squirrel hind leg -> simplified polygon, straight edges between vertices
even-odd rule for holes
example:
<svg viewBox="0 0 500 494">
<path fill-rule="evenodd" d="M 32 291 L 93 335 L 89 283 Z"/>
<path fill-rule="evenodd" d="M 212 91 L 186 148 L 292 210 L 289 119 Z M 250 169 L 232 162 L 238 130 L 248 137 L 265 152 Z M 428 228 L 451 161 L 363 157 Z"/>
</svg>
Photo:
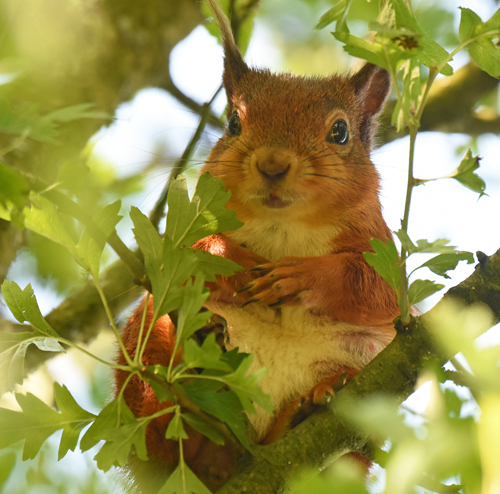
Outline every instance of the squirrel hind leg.
<svg viewBox="0 0 500 494">
<path fill-rule="evenodd" d="M 321 406 L 326 405 L 337 392 L 359 372 L 359 370 L 352 368 L 341 367 L 333 374 L 327 376 L 320 381 L 307 393 L 300 396 L 278 413 L 274 420 L 269 432 L 261 442 L 264 445 L 269 444 L 275 441 L 304 420 L 312 413 Z"/>
</svg>

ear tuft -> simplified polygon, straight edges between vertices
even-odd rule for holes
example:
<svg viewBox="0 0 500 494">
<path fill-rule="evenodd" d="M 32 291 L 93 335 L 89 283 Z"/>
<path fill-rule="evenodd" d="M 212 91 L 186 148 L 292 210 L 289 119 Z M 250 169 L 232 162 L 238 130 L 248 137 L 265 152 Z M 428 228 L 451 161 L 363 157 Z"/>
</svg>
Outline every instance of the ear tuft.
<svg viewBox="0 0 500 494">
<path fill-rule="evenodd" d="M 376 117 L 381 111 L 383 107 L 391 86 L 389 73 L 384 69 L 370 63 L 366 63 L 361 69 L 350 78 L 351 83 L 353 86 L 360 109 L 362 117 L 360 127 L 361 137 L 364 142 L 371 144 L 371 140 L 376 130 Z"/>
<path fill-rule="evenodd" d="M 230 23 L 217 0 L 205 0 L 214 15 L 214 20 L 220 32 L 224 51 L 224 66 L 223 81 L 227 94 L 230 105 L 237 92 L 237 86 L 239 82 L 250 70 L 244 61 L 242 56 L 236 44 L 231 28 Z"/>
</svg>

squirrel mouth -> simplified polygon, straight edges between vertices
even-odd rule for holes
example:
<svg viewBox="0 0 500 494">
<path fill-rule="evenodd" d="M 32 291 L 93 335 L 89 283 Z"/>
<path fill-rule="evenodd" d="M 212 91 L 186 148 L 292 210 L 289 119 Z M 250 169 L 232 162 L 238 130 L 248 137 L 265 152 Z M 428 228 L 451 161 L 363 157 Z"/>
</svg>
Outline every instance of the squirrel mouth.
<svg viewBox="0 0 500 494">
<path fill-rule="evenodd" d="M 270 208 L 275 209 L 279 209 L 287 207 L 291 203 L 283 201 L 279 196 L 278 196 L 272 192 L 270 194 L 264 202 L 265 205 Z"/>
</svg>

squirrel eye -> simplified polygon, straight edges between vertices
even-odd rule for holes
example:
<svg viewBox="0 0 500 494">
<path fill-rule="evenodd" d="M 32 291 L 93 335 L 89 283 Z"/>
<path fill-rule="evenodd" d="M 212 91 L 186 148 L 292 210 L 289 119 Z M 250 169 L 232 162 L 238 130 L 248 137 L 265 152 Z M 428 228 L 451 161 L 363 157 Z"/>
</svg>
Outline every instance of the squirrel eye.
<svg viewBox="0 0 500 494">
<path fill-rule="evenodd" d="M 239 116 L 237 112 L 234 112 L 230 118 L 228 124 L 228 134 L 231 136 L 235 136 L 240 134 L 241 132 L 241 124 Z"/>
<path fill-rule="evenodd" d="M 334 123 L 330 132 L 327 137 L 327 141 L 331 142 L 336 144 L 343 145 L 347 144 L 349 137 L 349 133 L 348 126 L 345 120 L 341 119 Z"/>
</svg>

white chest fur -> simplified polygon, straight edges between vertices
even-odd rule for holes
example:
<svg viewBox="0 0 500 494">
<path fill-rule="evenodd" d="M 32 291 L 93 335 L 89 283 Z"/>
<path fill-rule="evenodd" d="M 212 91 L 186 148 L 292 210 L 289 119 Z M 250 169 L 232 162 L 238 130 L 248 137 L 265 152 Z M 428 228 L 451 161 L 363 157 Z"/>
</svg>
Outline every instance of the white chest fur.
<svg viewBox="0 0 500 494">
<path fill-rule="evenodd" d="M 333 226 L 313 227 L 295 222 L 278 221 L 271 218 L 267 220 L 263 219 L 248 221 L 239 229 L 227 234 L 231 239 L 241 244 L 245 244 L 249 249 L 272 262 L 287 256 L 295 256 L 300 257 L 325 255 L 332 252 L 332 243 L 339 231 Z"/>
<path fill-rule="evenodd" d="M 334 323 L 327 317 L 315 316 L 302 307 L 292 307 L 276 310 L 254 304 L 242 309 L 226 304 L 214 305 L 208 307 L 226 319 L 228 326 L 230 348 L 238 347 L 240 351 L 254 354 L 253 371 L 264 366 L 269 371 L 260 384 L 263 391 L 271 395 L 276 413 L 297 397 L 308 392 L 322 378 L 335 372 L 339 366 L 362 368 L 369 362 L 389 343 L 391 338 L 370 327 L 352 325 L 340 322 Z M 249 417 L 256 431 L 258 440 L 265 436 L 272 419 L 267 413 L 259 409 L 257 415 Z"/>
<path fill-rule="evenodd" d="M 301 395 L 306 393 L 321 379 L 335 372 L 339 366 L 362 368 L 389 343 L 391 338 L 371 327 L 357 326 L 341 322 L 334 322 L 328 317 L 315 315 L 303 307 L 285 307 L 277 310 L 254 303 L 242 309 L 229 304 L 208 303 L 209 308 L 226 319 L 231 348 L 238 347 L 240 351 L 254 354 L 253 370 L 264 367 L 269 371 L 260 384 L 262 389 L 272 397 L 276 412 Z M 244 223 L 243 227 L 229 234 L 230 238 L 272 262 L 287 256 L 305 257 L 326 255 L 332 252 L 332 242 L 338 232 L 334 227 L 310 227 L 304 224 L 281 222 L 270 219 Z M 249 417 L 257 432 L 257 440 L 265 436 L 272 419 L 267 413 L 259 409 L 256 416 Z"/>
</svg>

